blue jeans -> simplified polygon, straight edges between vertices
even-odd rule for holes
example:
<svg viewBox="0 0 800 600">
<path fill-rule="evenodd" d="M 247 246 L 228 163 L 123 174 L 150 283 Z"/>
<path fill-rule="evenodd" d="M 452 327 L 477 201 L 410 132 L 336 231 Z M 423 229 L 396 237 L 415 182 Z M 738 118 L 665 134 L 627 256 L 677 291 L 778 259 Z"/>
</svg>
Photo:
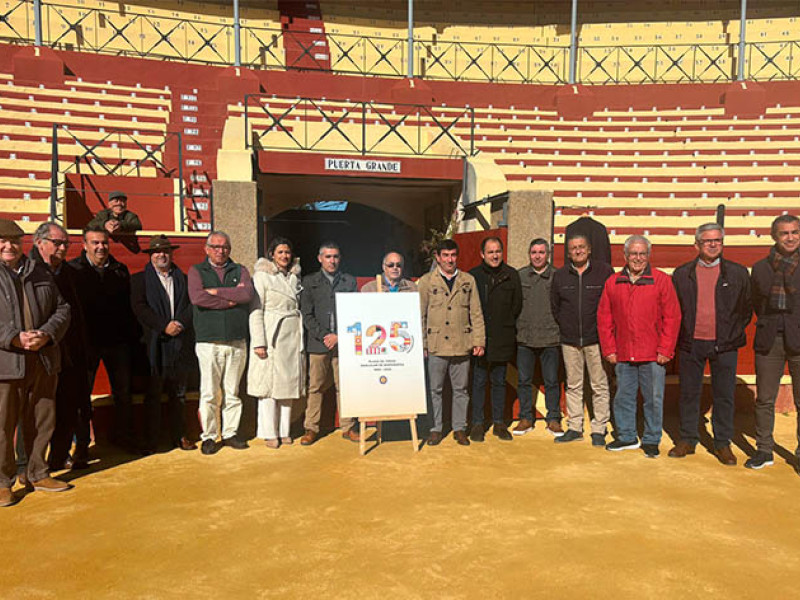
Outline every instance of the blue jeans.
<svg viewBox="0 0 800 600">
<path fill-rule="evenodd" d="M 474 360 L 473 369 L 472 414 L 472 425 L 482 425 L 484 421 L 484 414 L 485 394 L 487 379 L 491 380 L 492 419 L 494 423 L 504 423 L 505 393 L 505 387 L 507 363 L 503 362 L 488 362 L 481 358 Z"/>
<path fill-rule="evenodd" d="M 614 400 L 614 415 L 618 440 L 625 442 L 637 441 L 637 393 L 640 389 L 643 397 L 644 431 L 641 444 L 658 445 L 662 434 L 664 389 L 665 383 L 665 367 L 652 361 L 639 363 L 619 362 L 615 368 L 617 380 L 617 390 Z"/>
<path fill-rule="evenodd" d="M 560 398 L 560 387 L 558 379 L 559 353 L 559 347 L 547 347 L 535 348 L 519 345 L 517 351 L 518 385 L 519 409 L 520 419 L 525 419 L 534 423 L 532 384 L 537 356 L 540 362 L 545 391 L 545 403 L 547 410 L 546 421 L 561 421 Z"/>
</svg>

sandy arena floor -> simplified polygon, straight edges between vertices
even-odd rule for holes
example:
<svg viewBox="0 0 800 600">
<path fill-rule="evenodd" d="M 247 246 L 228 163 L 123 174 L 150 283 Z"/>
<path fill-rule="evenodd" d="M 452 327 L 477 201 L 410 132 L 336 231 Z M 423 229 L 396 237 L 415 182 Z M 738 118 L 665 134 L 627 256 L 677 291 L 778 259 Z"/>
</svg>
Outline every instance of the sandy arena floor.
<svg viewBox="0 0 800 600">
<path fill-rule="evenodd" d="M 662 441 L 662 458 L 648 461 L 639 451 L 612 453 L 592 447 L 588 441 L 557 447 L 540 423 L 535 432 L 505 443 L 488 434 L 486 443 L 462 449 L 449 436 L 440 446 L 412 454 L 409 441 L 387 442 L 364 457 L 335 432 L 309 449 L 296 445 L 271 451 L 256 440 L 246 452 L 226 448 L 212 457 L 176 451 L 112 466 L 119 457 L 106 455 L 90 472 L 73 480 L 76 488 L 63 494 L 30 493 L 15 507 L 0 509 L 0 523 L 5 541 L 1 598 L 312 598 L 317 596 L 355 598 L 509 598 L 514 597 L 713 598 L 797 598 L 800 594 L 800 526 L 797 519 L 800 478 L 780 455 L 773 467 L 756 472 L 743 469 L 744 453 L 736 447 L 739 467 L 723 467 L 704 449 L 682 461 L 665 457 L 670 439 Z M 795 415 L 778 415 L 776 429 L 777 442 L 793 452 Z"/>
</svg>

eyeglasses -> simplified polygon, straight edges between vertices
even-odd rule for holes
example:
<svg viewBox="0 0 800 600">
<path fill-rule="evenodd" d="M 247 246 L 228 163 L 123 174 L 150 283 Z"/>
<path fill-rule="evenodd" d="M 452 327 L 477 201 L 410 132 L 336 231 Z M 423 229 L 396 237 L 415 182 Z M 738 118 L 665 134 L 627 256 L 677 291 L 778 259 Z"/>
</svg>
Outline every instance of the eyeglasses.
<svg viewBox="0 0 800 600">
<path fill-rule="evenodd" d="M 395 262 L 393 263 L 384 263 L 385 268 L 402 268 L 403 264 L 399 262 Z"/>
<path fill-rule="evenodd" d="M 210 244 L 206 246 L 212 250 L 220 251 L 224 250 L 228 251 L 232 248 L 228 245 L 210 245 Z"/>
<path fill-rule="evenodd" d="M 647 252 L 628 252 L 627 256 L 630 257 L 641 258 L 645 258 L 647 257 L 649 253 Z"/>
<path fill-rule="evenodd" d="M 48 241 L 58 248 L 59 247 L 68 247 L 71 243 L 67 240 L 60 240 L 49 238 L 42 238 Z"/>
<path fill-rule="evenodd" d="M 722 244 L 723 240 L 720 238 L 715 238 L 711 239 L 706 239 L 700 240 L 697 242 L 703 245 Z"/>
</svg>

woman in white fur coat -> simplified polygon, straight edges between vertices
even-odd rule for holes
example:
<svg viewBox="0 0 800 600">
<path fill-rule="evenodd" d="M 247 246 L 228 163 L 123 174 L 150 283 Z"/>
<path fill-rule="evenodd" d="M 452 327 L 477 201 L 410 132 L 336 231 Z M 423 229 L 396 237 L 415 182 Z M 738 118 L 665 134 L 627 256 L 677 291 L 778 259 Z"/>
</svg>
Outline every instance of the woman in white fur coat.
<svg viewBox="0 0 800 600">
<path fill-rule="evenodd" d="M 278 237 L 269 244 L 267 258 L 261 258 L 256 262 L 253 274 L 253 283 L 257 293 L 252 302 L 249 320 L 251 340 L 251 354 L 247 382 L 249 395 L 259 398 L 257 436 L 265 440 L 268 447 L 277 448 L 282 444 L 291 444 L 290 430 L 292 403 L 305 394 L 305 359 L 303 351 L 303 329 L 301 313 L 299 309 L 300 283 L 300 267 L 298 258 L 294 258 L 291 242 L 287 239 Z"/>
</svg>

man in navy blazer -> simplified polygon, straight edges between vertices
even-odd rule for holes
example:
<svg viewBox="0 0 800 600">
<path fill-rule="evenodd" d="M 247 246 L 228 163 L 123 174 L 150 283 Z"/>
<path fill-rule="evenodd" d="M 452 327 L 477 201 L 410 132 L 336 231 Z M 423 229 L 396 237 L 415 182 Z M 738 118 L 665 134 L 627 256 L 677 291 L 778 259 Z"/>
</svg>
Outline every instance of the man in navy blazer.
<svg viewBox="0 0 800 600">
<path fill-rule="evenodd" d="M 145 432 L 142 450 L 146 455 L 156 451 L 160 434 L 162 392 L 166 390 L 169 403 L 170 438 L 171 446 L 187 450 L 194 450 L 197 446 L 185 437 L 184 411 L 187 375 L 194 361 L 193 355 L 192 306 L 189 300 L 186 275 L 172 261 L 173 250 L 178 248 L 164 234 L 153 237 L 146 252 L 150 255 L 150 261 L 142 272 L 134 274 L 131 279 L 131 307 L 143 329 L 150 367 L 150 375 L 145 400 Z"/>
</svg>

